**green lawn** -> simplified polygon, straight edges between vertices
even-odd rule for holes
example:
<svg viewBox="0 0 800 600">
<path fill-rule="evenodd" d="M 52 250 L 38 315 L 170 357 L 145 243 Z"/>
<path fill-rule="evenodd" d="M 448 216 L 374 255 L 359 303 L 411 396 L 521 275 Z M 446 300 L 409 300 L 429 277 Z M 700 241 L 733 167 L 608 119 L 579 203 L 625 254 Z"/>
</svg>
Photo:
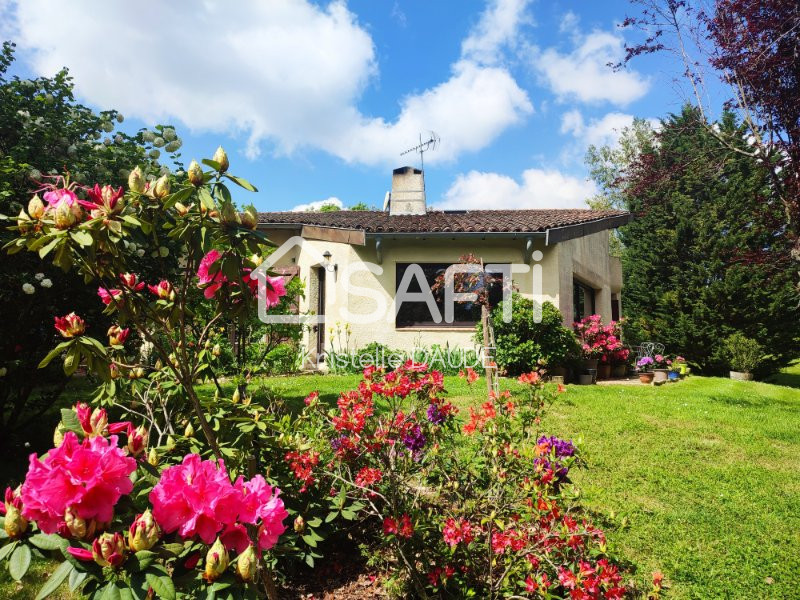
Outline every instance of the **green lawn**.
<svg viewBox="0 0 800 600">
<path fill-rule="evenodd" d="M 550 410 L 543 426 L 550 432 L 581 440 L 588 468 L 575 474 L 574 480 L 583 493 L 583 503 L 606 530 L 613 549 L 620 558 L 629 561 L 637 579 L 645 582 L 653 570 L 665 573 L 669 598 L 796 598 L 796 578 L 800 570 L 800 390 L 789 387 L 800 379 L 800 365 L 778 376 L 779 385 L 696 377 L 658 388 L 647 386 L 572 386 Z M 310 391 L 319 390 L 323 400 L 334 403 L 339 391 L 356 387 L 358 376 L 311 375 L 264 380 L 271 392 L 296 408 Z M 481 380 L 471 388 L 453 376 L 445 380 L 452 399 L 462 408 L 482 400 L 485 388 Z M 29 598 L 8 582 L 8 575 L 0 572 L 0 598 Z"/>
<path fill-rule="evenodd" d="M 800 391 L 789 387 L 716 378 L 693 377 L 668 386 L 568 386 L 568 391 L 550 411 L 543 425 L 550 432 L 581 440 L 588 468 L 577 473 L 574 480 L 584 494 L 583 503 L 605 527 L 614 550 L 636 570 L 636 578 L 645 582 L 655 569 L 665 573 L 671 598 L 784 598 L 796 595 L 796 577 L 800 570 Z M 333 403 L 339 390 L 355 387 L 359 377 L 330 375 L 270 379 L 269 386 L 295 406 L 312 390 L 319 390 L 323 399 Z M 481 380 L 471 390 L 458 378 L 446 378 L 450 395 L 461 408 L 480 400 L 484 388 Z M 779 376 L 784 386 L 800 376 L 800 366 Z"/>
</svg>

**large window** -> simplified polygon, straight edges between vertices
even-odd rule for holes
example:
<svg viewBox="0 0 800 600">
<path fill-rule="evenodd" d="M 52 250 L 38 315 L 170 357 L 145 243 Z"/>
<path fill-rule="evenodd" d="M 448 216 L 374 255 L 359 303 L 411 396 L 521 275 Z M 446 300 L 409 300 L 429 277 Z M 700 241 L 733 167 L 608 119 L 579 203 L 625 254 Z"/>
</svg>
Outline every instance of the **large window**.
<svg viewBox="0 0 800 600">
<path fill-rule="evenodd" d="M 403 302 L 396 316 L 396 327 L 472 327 L 481 318 L 481 306 L 473 302 L 456 302 L 454 306 L 454 318 L 452 323 L 445 323 L 444 292 L 434 291 L 433 298 L 442 318 L 441 323 L 435 323 L 428 305 L 425 301 Z M 450 263 L 418 263 L 429 288 L 436 288 L 435 284 L 438 279 L 443 277 Z M 502 287 L 501 276 L 498 272 L 489 285 L 489 302 L 493 306 L 502 301 Z M 398 290 L 410 263 L 396 263 L 396 291 Z M 407 290 L 411 294 L 423 292 L 417 277 L 412 277 Z M 468 289 L 456 289 L 457 292 L 468 292 Z"/>
<path fill-rule="evenodd" d="M 573 280 L 573 317 L 574 321 L 578 321 L 587 316 L 595 314 L 595 290 L 589 286 L 577 280 Z"/>
</svg>

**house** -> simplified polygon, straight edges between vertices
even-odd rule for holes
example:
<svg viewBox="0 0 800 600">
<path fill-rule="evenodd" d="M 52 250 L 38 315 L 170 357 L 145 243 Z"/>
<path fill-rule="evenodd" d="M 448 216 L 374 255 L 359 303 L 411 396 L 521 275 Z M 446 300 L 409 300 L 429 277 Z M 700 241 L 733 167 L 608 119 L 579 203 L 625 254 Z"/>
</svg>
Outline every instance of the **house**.
<svg viewBox="0 0 800 600">
<path fill-rule="evenodd" d="M 437 322 L 428 304 L 422 300 L 422 274 L 430 285 L 447 266 L 458 263 L 461 256 L 471 253 L 486 263 L 522 265 L 515 267 L 529 272 L 513 274 L 514 286 L 521 294 L 551 302 L 559 308 L 567 325 L 588 314 L 599 313 L 605 320 L 620 318 L 622 278 L 619 260 L 609 255 L 609 231 L 630 221 L 628 212 L 613 210 L 565 209 L 493 210 L 491 197 L 486 199 L 487 210 L 437 211 L 427 209 L 423 174 L 419 169 L 404 167 L 393 171 L 392 188 L 381 211 L 289 212 L 259 213 L 259 228 L 277 245 L 275 266 L 280 273 L 296 275 L 304 280 L 306 293 L 299 310 L 325 316 L 326 325 L 310 327 L 303 337 L 313 361 L 328 351 L 343 351 L 344 338 L 329 329 L 337 323 L 349 325 L 349 351 L 376 342 L 401 350 L 447 344 L 452 348 L 474 348 L 474 325 L 479 316 L 479 308 L 468 302 L 455 303 L 452 322 Z M 416 296 L 412 302 L 395 303 L 396 293 L 401 288 Z M 442 299 L 437 298 L 437 307 L 442 310 Z"/>
</svg>

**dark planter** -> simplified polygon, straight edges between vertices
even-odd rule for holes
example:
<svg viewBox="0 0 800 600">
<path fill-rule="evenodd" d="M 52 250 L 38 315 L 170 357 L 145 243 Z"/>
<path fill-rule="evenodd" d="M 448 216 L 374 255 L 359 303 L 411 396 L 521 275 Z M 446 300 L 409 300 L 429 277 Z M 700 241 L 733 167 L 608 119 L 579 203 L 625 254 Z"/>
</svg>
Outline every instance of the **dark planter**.
<svg viewBox="0 0 800 600">
<path fill-rule="evenodd" d="M 612 369 L 612 376 L 616 378 L 621 378 L 626 376 L 627 372 L 627 365 L 623 364 L 614 365 Z"/>
<path fill-rule="evenodd" d="M 598 379 L 609 379 L 611 376 L 611 365 L 608 363 L 600 363 L 597 369 Z"/>
</svg>

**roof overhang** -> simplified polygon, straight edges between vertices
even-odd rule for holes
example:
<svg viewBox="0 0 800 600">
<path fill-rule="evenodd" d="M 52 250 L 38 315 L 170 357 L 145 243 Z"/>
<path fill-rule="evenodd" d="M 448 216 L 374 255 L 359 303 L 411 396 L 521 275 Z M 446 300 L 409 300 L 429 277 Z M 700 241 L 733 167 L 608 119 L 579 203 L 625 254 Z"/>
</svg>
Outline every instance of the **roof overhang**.
<svg viewBox="0 0 800 600">
<path fill-rule="evenodd" d="M 548 228 L 545 233 L 546 245 L 552 245 L 561 242 L 593 234 L 604 230 L 613 229 L 627 224 L 633 219 L 631 214 L 614 216 L 602 218 L 582 223 L 554 228 Z"/>
</svg>

